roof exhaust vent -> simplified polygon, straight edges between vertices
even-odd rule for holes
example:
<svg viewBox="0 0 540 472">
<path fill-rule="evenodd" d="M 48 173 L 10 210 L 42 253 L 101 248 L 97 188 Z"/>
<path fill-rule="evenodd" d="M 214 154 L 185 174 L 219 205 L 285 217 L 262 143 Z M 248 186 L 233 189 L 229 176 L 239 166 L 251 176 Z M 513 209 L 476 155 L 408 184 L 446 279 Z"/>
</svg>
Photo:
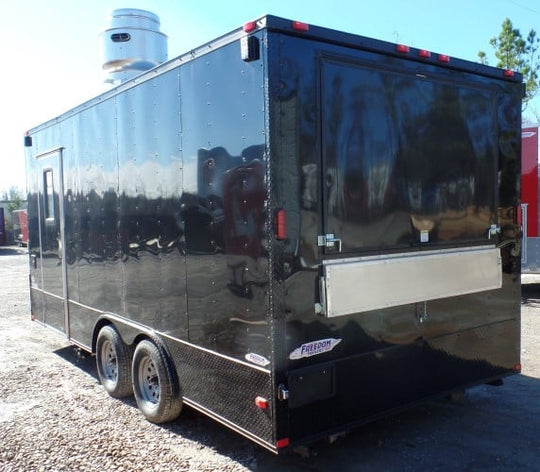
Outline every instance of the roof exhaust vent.
<svg viewBox="0 0 540 472">
<path fill-rule="evenodd" d="M 102 67 L 105 74 L 104 82 L 114 86 L 126 81 L 154 67 L 167 60 L 167 36 L 160 31 L 160 23 L 159 18 L 156 14 L 140 9 L 115 9 L 108 13 L 105 29 L 100 35 L 103 63 Z"/>
</svg>

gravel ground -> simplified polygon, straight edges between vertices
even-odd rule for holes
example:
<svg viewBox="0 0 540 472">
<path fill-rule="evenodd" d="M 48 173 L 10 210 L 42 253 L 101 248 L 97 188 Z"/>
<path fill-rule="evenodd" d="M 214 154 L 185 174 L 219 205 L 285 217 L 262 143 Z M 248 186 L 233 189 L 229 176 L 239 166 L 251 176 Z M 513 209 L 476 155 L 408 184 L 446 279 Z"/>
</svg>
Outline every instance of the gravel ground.
<svg viewBox="0 0 540 472">
<path fill-rule="evenodd" d="M 522 309 L 522 374 L 507 379 L 502 387 L 480 386 L 470 390 L 460 404 L 433 401 L 357 430 L 332 445 L 322 443 L 315 446 L 313 455 L 307 458 L 294 454 L 275 456 L 200 414 L 185 407 L 179 420 L 171 424 L 158 426 L 145 421 L 132 399 L 121 401 L 110 398 L 99 385 L 93 357 L 78 357 L 75 349 L 61 336 L 30 320 L 27 281 L 27 253 L 17 248 L 0 246 L 0 292 L 4 301 L 0 306 L 0 471 L 248 471 L 325 471 L 338 469 L 344 471 L 512 471 L 517 470 L 540 471 L 540 286 L 524 287 Z"/>
</svg>

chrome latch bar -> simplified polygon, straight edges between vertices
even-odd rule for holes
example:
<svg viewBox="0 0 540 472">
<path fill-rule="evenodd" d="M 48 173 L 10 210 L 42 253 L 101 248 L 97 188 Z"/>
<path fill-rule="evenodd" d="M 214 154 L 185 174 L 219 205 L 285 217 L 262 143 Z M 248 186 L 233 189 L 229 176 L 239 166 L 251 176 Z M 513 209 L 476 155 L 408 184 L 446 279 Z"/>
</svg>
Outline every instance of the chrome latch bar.
<svg viewBox="0 0 540 472">
<path fill-rule="evenodd" d="M 336 242 L 338 246 L 337 250 L 340 252 L 342 251 L 342 243 L 341 239 L 334 237 L 336 236 L 332 233 L 324 235 L 318 235 L 317 239 L 319 248 L 320 247 L 327 247 L 331 248 L 335 247 Z"/>
<path fill-rule="evenodd" d="M 491 239 L 491 236 L 493 236 L 500 233 L 501 231 L 501 227 L 495 224 L 492 224 L 488 230 L 488 239 Z"/>
</svg>

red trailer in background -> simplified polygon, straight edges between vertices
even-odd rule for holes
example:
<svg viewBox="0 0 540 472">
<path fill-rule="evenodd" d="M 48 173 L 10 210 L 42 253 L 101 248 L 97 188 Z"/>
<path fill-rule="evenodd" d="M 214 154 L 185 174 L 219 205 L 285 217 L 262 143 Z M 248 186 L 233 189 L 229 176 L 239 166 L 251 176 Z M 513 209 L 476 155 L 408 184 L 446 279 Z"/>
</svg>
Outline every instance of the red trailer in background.
<svg viewBox="0 0 540 472">
<path fill-rule="evenodd" d="M 21 210 L 15 210 L 13 213 L 14 233 L 15 237 L 15 242 L 20 246 L 26 247 L 28 244 L 28 233 L 27 216 L 27 212 L 26 208 Z"/>
<path fill-rule="evenodd" d="M 4 210 L 5 209 L 0 207 L 0 245 L 2 245 L 6 244 L 6 234 L 5 225 Z"/>
<path fill-rule="evenodd" d="M 538 164 L 539 152 L 539 124 L 532 124 L 522 128 L 522 164 L 521 187 L 523 239 L 522 250 L 522 274 L 540 274 L 540 248 L 539 225 L 539 168 Z"/>
</svg>

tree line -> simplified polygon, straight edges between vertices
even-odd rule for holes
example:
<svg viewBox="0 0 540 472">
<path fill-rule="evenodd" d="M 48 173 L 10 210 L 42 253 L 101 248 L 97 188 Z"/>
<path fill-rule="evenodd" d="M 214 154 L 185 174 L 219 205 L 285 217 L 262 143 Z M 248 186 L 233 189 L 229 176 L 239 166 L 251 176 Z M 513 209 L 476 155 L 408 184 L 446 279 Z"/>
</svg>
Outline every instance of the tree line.
<svg viewBox="0 0 540 472">
<path fill-rule="evenodd" d="M 540 41 L 535 30 L 531 29 L 526 36 L 523 36 L 519 29 L 514 27 L 510 19 L 507 18 L 503 21 L 501 31 L 498 36 L 492 37 L 489 42 L 493 49 L 497 61 L 496 66 L 502 68 L 515 71 L 523 74 L 523 78 L 526 88 L 525 96 L 523 100 L 523 111 L 525 111 L 540 90 L 540 81 L 539 77 L 540 63 L 538 57 L 538 50 Z M 481 50 L 478 53 L 478 58 L 482 64 L 488 64 L 488 59 L 485 51 Z M 535 115 L 535 118 L 540 122 L 540 113 L 532 107 L 528 111 Z"/>
</svg>

